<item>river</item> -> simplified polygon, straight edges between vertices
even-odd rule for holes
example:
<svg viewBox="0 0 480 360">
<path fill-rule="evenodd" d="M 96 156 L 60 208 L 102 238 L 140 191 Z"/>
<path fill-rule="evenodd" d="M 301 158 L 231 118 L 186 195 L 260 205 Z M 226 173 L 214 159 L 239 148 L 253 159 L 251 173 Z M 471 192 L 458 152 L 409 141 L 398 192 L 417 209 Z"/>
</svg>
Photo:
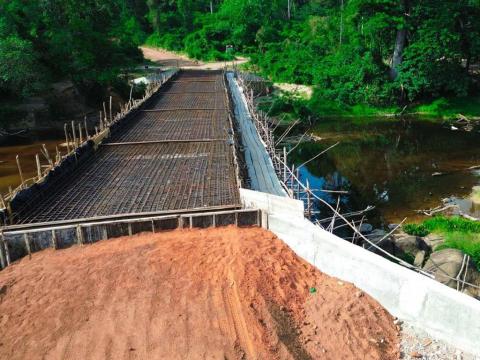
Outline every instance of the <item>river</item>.
<svg viewBox="0 0 480 360">
<path fill-rule="evenodd" d="M 317 194 L 333 204 L 337 201 L 336 197 L 319 190 L 348 190 L 349 194 L 341 196 L 342 211 L 362 209 L 369 205 L 374 205 L 375 209 L 367 215 L 368 221 L 377 226 L 385 226 L 391 223 L 397 223 L 407 216 L 409 222 L 421 219 L 415 210 L 431 208 L 442 204 L 442 199 L 449 197 L 465 213 L 480 218 L 480 206 L 469 199 L 473 187 L 480 185 L 480 169 L 468 170 L 469 167 L 480 165 L 480 132 L 476 130 L 469 132 L 460 130 L 454 131 L 438 122 L 412 119 L 406 120 L 389 119 L 383 120 L 357 118 L 353 120 L 337 119 L 324 120 L 311 131 L 323 140 L 303 143 L 290 154 L 289 161 L 297 166 L 338 141 L 337 146 L 300 169 L 301 180 L 308 179 Z M 27 138 L 12 139 L 9 146 L 0 146 L 0 192 L 5 193 L 9 186 L 16 187 L 20 182 L 15 156 L 19 155 L 25 179 L 36 175 L 35 154 L 40 154 L 41 145 L 45 143 L 52 155 L 55 151 L 55 146 L 63 141 L 61 133 L 52 131 Z M 41 156 L 44 166 L 47 161 Z"/>
<path fill-rule="evenodd" d="M 455 130 L 437 121 L 414 119 L 363 119 L 357 118 L 352 120 L 338 119 L 323 120 L 312 132 L 323 139 L 319 141 L 304 143 L 297 147 L 290 155 L 290 162 L 298 166 L 333 144 L 340 143 L 317 159 L 300 168 L 300 175 L 303 180 L 309 179 L 312 188 L 317 189 L 315 193 L 333 204 L 338 199 L 318 189 L 339 190 L 346 190 L 350 192 L 341 198 L 342 211 L 363 209 L 368 205 L 375 205 L 375 210 L 367 214 L 368 221 L 378 226 L 385 226 L 391 223 L 397 223 L 406 217 L 412 222 L 422 218 L 414 210 L 432 208 L 442 204 L 442 199 L 448 198 L 465 213 L 480 218 L 480 205 L 474 203 L 469 199 L 473 187 L 480 184 L 480 169 L 468 169 L 480 165 L 480 133 L 477 128 L 472 131 Z"/>
<path fill-rule="evenodd" d="M 31 132 L 26 136 L 17 136 L 10 138 L 7 143 L 5 140 L 5 145 L 0 146 L 0 191 L 3 195 L 8 192 L 9 187 L 15 188 L 20 185 L 20 177 L 16 161 L 16 155 L 19 155 L 20 165 L 25 179 L 34 177 L 37 173 L 35 158 L 35 154 L 39 154 L 42 166 L 48 164 L 41 152 L 42 145 L 44 143 L 53 159 L 55 156 L 56 146 L 65 141 L 62 136 L 63 132 L 56 130 L 47 130 L 49 131 Z M 59 150 L 65 155 L 66 149 L 59 145 Z"/>
</svg>

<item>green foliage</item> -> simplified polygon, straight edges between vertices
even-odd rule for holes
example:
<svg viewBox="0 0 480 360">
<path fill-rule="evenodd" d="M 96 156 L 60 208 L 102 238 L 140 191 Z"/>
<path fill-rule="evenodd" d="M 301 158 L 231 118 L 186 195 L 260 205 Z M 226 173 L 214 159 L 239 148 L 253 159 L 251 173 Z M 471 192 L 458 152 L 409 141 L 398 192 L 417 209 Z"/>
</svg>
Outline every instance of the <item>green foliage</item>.
<svg viewBox="0 0 480 360">
<path fill-rule="evenodd" d="M 21 96 L 27 96 L 35 93 L 43 89 L 45 80 L 43 77 L 42 67 L 39 62 L 37 54 L 34 50 L 31 42 L 22 39 L 15 35 L 11 35 L 5 38 L 0 38 L 0 91 L 15 93 Z"/>
<path fill-rule="evenodd" d="M 408 224 L 404 226 L 404 230 L 408 233 L 410 233 L 413 235 L 418 235 L 408 231 L 413 231 L 416 229 L 423 229 L 429 232 L 427 233 L 433 232 L 452 233 L 450 232 L 473 233 L 480 233 L 480 221 L 475 221 L 467 219 L 462 217 L 456 216 L 450 217 L 440 216 L 436 216 L 423 221 L 421 225 L 415 224 Z M 424 236 L 423 234 L 418 236 Z"/>
<path fill-rule="evenodd" d="M 444 234 L 445 242 L 435 250 L 438 250 L 449 248 L 458 249 L 471 256 L 480 270 L 480 221 L 475 221 L 456 216 L 452 217 L 437 216 L 426 220 L 421 224 L 408 224 L 403 226 L 404 231 L 411 235 L 421 236 L 425 236 L 432 232 Z"/>
<path fill-rule="evenodd" d="M 403 229 L 407 234 L 417 236 L 424 237 L 422 236 L 426 236 L 431 232 L 422 224 L 407 224 L 403 226 Z"/>
<path fill-rule="evenodd" d="M 451 1 L 428 0 L 420 2 L 407 2 L 395 0 L 376 0 L 314 1 L 292 0 L 292 15 L 289 19 L 285 0 L 232 0 L 214 1 L 214 13 L 210 14 L 209 1 L 149 0 L 149 19 L 155 32 L 147 43 L 175 50 L 182 50 L 198 60 L 229 59 L 225 51 L 225 45 L 233 45 L 237 53 L 247 54 L 260 72 L 275 81 L 314 85 L 314 92 L 310 109 L 320 112 L 347 109 L 360 104 L 365 107 L 356 110 L 374 112 L 375 108 L 393 106 L 407 102 L 429 101 L 439 97 L 463 97 L 474 91 L 474 73 L 468 69 L 480 59 L 480 4 L 469 0 Z M 399 61 L 394 67 L 392 60 L 396 44 L 403 50 L 397 57 Z M 405 36 L 402 49 L 397 40 Z"/>
<path fill-rule="evenodd" d="M 446 234 L 445 238 L 445 242 L 439 246 L 436 250 L 440 250 L 449 248 L 456 249 L 460 250 L 469 255 L 475 263 L 478 269 L 480 269 L 480 235 L 476 234 L 460 232 L 454 232 Z"/>
<path fill-rule="evenodd" d="M 83 87 L 93 87 L 97 85 L 107 85 L 115 79 L 123 68 L 133 65 L 142 57 L 136 46 L 144 41 L 143 21 L 135 16 L 135 11 L 140 11 L 141 7 L 136 0 L 91 0 L 87 1 L 73 0 L 50 0 L 42 1 L 0 0 L 0 92 L 11 96 L 18 95 L 25 96 L 32 95 L 46 88 L 49 82 L 59 79 L 70 78 Z"/>
</svg>

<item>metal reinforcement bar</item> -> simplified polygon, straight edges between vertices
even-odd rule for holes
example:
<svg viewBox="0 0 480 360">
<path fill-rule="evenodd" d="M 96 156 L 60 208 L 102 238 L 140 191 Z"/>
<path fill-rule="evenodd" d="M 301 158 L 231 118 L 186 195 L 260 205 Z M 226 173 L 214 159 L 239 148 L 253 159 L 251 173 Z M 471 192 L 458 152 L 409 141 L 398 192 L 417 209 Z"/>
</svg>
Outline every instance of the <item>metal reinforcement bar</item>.
<svg viewBox="0 0 480 360">
<path fill-rule="evenodd" d="M 221 139 L 226 140 L 228 137 L 228 131 L 226 121 L 228 114 L 226 110 L 178 110 L 169 112 L 143 112 L 138 115 L 136 120 L 131 122 L 126 123 L 125 128 L 112 135 L 107 143 L 115 143 L 143 141 L 170 141 L 179 140 L 198 141 L 198 139 Z"/>
<path fill-rule="evenodd" d="M 143 232 L 149 232 L 153 233 L 180 228 L 202 228 L 235 225 L 240 227 L 253 226 L 263 226 L 262 221 L 263 217 L 261 211 L 256 209 L 237 210 L 191 213 L 157 216 L 143 216 L 132 219 L 107 219 L 103 221 L 89 222 L 70 224 L 50 224 L 41 228 L 4 230 L 0 235 L 0 269 L 4 268 L 14 261 L 38 251 L 49 248 L 62 249 L 75 245 L 91 244 L 101 240 L 132 235 Z"/>
</svg>

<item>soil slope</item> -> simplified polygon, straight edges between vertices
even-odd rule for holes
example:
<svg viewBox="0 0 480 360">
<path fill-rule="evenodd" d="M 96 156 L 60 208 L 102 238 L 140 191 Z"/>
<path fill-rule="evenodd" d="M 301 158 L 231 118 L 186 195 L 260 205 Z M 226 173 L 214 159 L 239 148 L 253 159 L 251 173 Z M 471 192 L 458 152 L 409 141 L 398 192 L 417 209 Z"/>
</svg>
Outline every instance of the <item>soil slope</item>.
<svg viewBox="0 0 480 360">
<path fill-rule="evenodd" d="M 59 251 L 47 250 L 20 261 L 0 273 L 0 359 L 336 359 L 399 359 L 398 335 L 390 315 L 375 301 L 352 285 L 324 275 L 299 258 L 281 241 L 271 233 L 259 228 L 242 229 L 229 227 L 217 229 L 197 230 L 180 230 L 156 234 L 142 234 Z"/>
</svg>

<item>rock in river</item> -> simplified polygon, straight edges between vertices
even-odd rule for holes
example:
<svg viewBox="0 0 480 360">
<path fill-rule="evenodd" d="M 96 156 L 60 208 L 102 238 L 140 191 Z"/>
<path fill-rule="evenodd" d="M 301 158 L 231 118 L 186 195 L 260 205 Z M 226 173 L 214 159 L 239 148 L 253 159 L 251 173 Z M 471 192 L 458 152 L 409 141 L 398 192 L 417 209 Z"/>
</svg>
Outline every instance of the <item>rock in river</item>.
<svg viewBox="0 0 480 360">
<path fill-rule="evenodd" d="M 465 278 L 466 282 L 476 285 L 480 285 L 480 273 L 475 266 L 471 258 L 468 264 L 468 268 L 466 268 L 466 264 L 464 263 L 465 255 L 462 251 L 455 249 L 444 249 L 431 254 L 423 269 L 434 275 L 436 280 L 452 288 L 457 289 L 457 280 L 453 280 L 460 274 L 461 279 Z M 462 285 L 458 284 L 459 290 L 468 289 L 467 293 L 471 294 L 476 297 L 480 296 L 478 289 L 468 286 L 462 287 Z"/>
</svg>

